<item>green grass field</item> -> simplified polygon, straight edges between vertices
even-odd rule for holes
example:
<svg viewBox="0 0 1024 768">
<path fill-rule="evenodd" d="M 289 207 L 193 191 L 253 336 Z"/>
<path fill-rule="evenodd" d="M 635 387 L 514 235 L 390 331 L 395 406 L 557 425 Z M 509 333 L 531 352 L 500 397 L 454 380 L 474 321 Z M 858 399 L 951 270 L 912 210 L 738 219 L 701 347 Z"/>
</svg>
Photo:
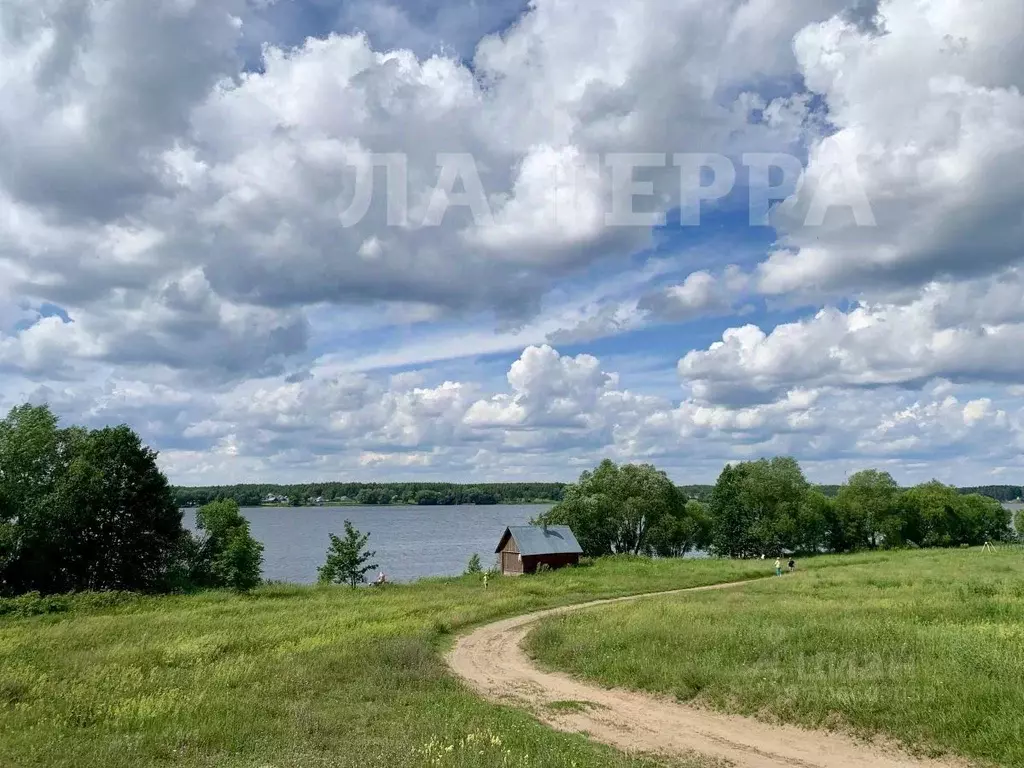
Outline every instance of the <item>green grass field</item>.
<svg viewBox="0 0 1024 768">
<path fill-rule="evenodd" d="M 711 708 L 811 726 L 841 728 L 861 735 L 886 734 L 917 751 L 955 754 L 1007 766 L 1024 766 L 1024 549 L 1008 548 L 995 551 L 926 551 L 815 560 L 813 569 L 748 585 L 739 590 L 660 598 L 603 608 L 545 621 L 527 640 L 530 652 L 542 662 L 607 684 L 664 693 Z"/>
<path fill-rule="evenodd" d="M 481 702 L 448 674 L 441 658 L 454 632 L 476 623 L 537 608 L 601 597 L 698 585 L 764 575 L 765 564 L 710 561 L 650 561 L 623 559 L 529 578 L 492 580 L 486 592 L 478 579 L 462 579 L 374 589 L 267 587 L 248 598 L 217 593 L 180 597 L 147 598 L 105 608 L 85 605 L 68 613 L 30 618 L 0 618 L 0 765 L 115 768 L 153 766 L 341 767 L 468 766 L 640 766 L 654 763 L 626 757 L 579 737 L 552 732 L 524 713 Z"/>
</svg>

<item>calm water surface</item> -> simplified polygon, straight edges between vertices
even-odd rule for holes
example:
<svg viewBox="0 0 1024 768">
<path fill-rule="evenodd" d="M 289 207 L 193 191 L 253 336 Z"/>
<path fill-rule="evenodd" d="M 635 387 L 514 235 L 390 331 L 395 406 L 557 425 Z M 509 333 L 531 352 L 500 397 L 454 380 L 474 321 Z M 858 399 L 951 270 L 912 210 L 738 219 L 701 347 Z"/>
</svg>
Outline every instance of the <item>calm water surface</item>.
<svg viewBox="0 0 1024 768">
<path fill-rule="evenodd" d="M 274 507 L 243 508 L 242 512 L 250 522 L 253 535 L 265 545 L 263 573 L 265 579 L 311 584 L 317 580 L 317 568 L 323 564 L 331 533 L 344 535 L 344 520 L 348 519 L 361 532 L 370 534 L 368 548 L 376 553 L 374 560 L 392 581 L 408 581 L 424 577 L 462 574 L 471 554 L 478 553 L 485 568 L 495 562 L 494 550 L 505 526 L 527 524 L 529 520 L 547 509 L 546 505 L 489 505 L 485 506 L 366 506 L 282 508 Z M 195 530 L 195 509 L 185 509 L 184 524 Z"/>
</svg>

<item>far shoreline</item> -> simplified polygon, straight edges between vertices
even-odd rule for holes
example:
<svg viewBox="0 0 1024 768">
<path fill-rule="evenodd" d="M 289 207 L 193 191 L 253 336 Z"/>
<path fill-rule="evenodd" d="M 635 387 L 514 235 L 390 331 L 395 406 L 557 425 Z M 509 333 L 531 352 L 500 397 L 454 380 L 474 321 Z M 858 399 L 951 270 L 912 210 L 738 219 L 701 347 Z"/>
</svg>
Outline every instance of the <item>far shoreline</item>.
<svg viewBox="0 0 1024 768">
<path fill-rule="evenodd" d="M 483 507 L 534 506 L 553 505 L 557 504 L 557 500 L 531 500 L 518 502 L 504 502 L 492 504 L 484 504 L 468 502 L 457 504 L 418 504 L 414 502 L 397 502 L 381 504 L 371 504 L 356 502 L 325 502 L 317 504 L 287 505 L 269 503 L 254 505 L 241 505 L 240 509 L 279 509 L 283 510 L 300 509 L 310 509 L 326 507 L 357 507 L 361 508 L 416 507 L 429 508 L 470 507 Z M 178 509 L 198 509 L 201 505 L 181 505 Z"/>
</svg>

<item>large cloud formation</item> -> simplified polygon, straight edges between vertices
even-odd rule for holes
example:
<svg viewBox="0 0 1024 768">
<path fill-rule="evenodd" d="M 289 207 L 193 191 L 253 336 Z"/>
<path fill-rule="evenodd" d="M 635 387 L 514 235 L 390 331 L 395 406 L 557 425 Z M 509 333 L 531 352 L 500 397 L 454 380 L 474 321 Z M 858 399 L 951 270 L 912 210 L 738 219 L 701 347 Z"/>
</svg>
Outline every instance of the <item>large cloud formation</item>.
<svg viewBox="0 0 1024 768">
<path fill-rule="evenodd" d="M 811 462 L 893 462 L 908 473 L 929 456 L 940 474 L 946 450 L 971 451 L 976 478 L 1021 460 L 1020 413 L 1012 403 L 1020 368 L 1024 163 L 1024 53 L 1016 40 L 1024 9 L 1016 0 L 969 4 L 952 0 L 808 1 L 546 0 L 495 5 L 493 16 L 470 23 L 436 2 L 421 10 L 354 3 L 330 35 L 270 34 L 267 4 L 239 1 L 9 0 L 0 11 L 0 367 L 7 400 L 45 399 L 76 420 L 129 420 L 158 445 L 175 480 L 189 481 L 427 473 L 445 477 L 565 476 L 598 456 L 647 457 L 706 479 L 723 460 L 788 450 Z M 651 226 L 610 226 L 605 216 L 633 181 L 592 159 L 623 153 L 793 153 L 805 159 L 795 194 L 771 213 L 778 240 L 754 266 L 739 267 L 728 251 L 674 285 L 644 285 L 631 258 L 658 243 Z M 676 348 L 680 392 L 630 390 L 593 355 L 563 355 L 540 343 L 580 344 L 650 325 L 746 315 L 706 349 Z M 428 324 L 453 329 L 451 358 L 520 345 L 504 386 L 471 370 L 444 383 L 427 371 L 388 377 L 338 363 L 341 357 L 371 358 L 370 329 Z M 680 205 L 679 168 L 645 168 L 647 212 L 662 215 Z M 748 312 L 763 301 L 816 311 L 778 325 Z M 602 296 L 569 289 L 596 270 L 611 273 Z M 452 203 L 479 189 L 486 195 L 486 211 Z M 520 11 L 514 25 L 469 44 Z"/>
</svg>

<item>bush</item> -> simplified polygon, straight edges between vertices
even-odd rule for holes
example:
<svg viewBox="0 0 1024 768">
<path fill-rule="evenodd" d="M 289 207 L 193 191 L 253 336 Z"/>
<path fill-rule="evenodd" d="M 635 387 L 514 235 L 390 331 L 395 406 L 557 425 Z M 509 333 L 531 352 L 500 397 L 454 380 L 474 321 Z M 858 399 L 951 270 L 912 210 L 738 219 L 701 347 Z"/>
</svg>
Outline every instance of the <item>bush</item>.
<svg viewBox="0 0 1024 768">
<path fill-rule="evenodd" d="M 263 545 L 251 536 L 249 521 L 241 514 L 238 504 L 233 500 L 222 500 L 205 505 L 197 511 L 197 524 L 204 535 L 202 539 L 182 545 L 181 555 L 184 565 L 178 581 L 193 587 L 229 588 L 239 592 L 247 592 L 260 585 L 263 554 Z"/>
</svg>

